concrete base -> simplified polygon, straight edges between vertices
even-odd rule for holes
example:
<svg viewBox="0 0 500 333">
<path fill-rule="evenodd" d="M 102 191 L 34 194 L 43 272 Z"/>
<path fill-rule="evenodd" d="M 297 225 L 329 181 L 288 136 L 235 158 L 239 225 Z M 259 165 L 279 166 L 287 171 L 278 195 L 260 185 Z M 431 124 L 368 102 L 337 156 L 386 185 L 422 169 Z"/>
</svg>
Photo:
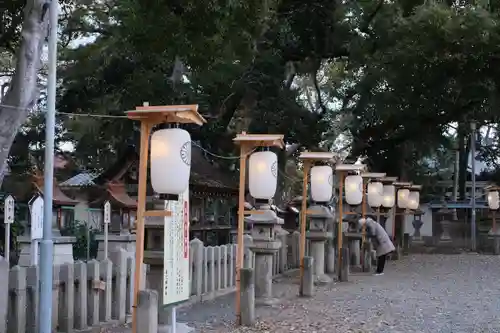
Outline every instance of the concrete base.
<svg viewBox="0 0 500 333">
<path fill-rule="evenodd" d="M 109 253 L 118 251 L 119 249 L 123 249 L 133 255 L 135 254 L 136 244 L 136 234 L 108 234 L 108 249 Z M 104 235 L 97 235 L 96 240 L 98 243 L 98 249 L 97 260 L 104 260 Z"/>
<path fill-rule="evenodd" d="M 73 252 L 73 245 L 76 241 L 76 237 L 66 236 L 54 236 L 53 240 L 54 244 L 54 250 L 53 255 L 54 265 L 62 265 L 66 263 L 74 263 Z M 18 265 L 23 267 L 27 267 L 31 266 L 32 260 L 32 244 L 30 236 L 19 236 L 17 239 L 19 243 L 21 248 L 19 260 Z M 38 258 L 37 262 L 40 263 L 40 250 L 38 247 Z"/>
<path fill-rule="evenodd" d="M 255 300 L 255 305 L 260 306 L 274 306 L 281 303 L 282 302 L 278 299 L 273 297 L 256 297 Z"/>
<path fill-rule="evenodd" d="M 176 327 L 176 333 L 187 333 L 194 332 L 195 329 L 191 327 L 186 324 L 182 323 L 177 323 L 175 329 Z M 159 325 L 158 329 L 158 333 L 168 333 L 172 332 L 172 325 Z"/>
<path fill-rule="evenodd" d="M 334 280 L 331 277 L 325 274 L 319 274 L 321 275 L 316 275 L 314 278 L 314 284 L 317 285 L 325 285 L 330 283 Z"/>
</svg>

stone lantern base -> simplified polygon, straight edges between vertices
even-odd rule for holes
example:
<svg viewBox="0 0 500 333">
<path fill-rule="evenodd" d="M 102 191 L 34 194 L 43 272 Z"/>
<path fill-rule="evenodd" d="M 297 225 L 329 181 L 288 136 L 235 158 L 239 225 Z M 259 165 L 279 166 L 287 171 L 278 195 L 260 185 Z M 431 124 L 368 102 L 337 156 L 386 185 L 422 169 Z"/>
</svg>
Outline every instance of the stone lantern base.
<svg viewBox="0 0 500 333">
<path fill-rule="evenodd" d="M 118 250 L 123 249 L 129 253 L 133 256 L 135 252 L 136 246 L 136 234 L 108 234 L 108 255 L 113 252 L 120 251 Z M 104 260 L 104 235 L 97 235 L 96 240 L 98 243 L 98 249 L 97 260 Z"/>
<path fill-rule="evenodd" d="M 53 235 L 53 242 L 54 246 L 53 253 L 54 266 L 70 263 L 74 263 L 73 252 L 73 245 L 76 241 L 76 237 L 68 236 L 57 236 Z M 31 266 L 32 260 L 32 242 L 30 236 L 19 236 L 17 239 L 20 245 L 21 250 L 18 265 L 25 267 Z M 40 252 L 38 247 L 37 251 L 38 255 L 37 262 L 40 263 Z"/>
<path fill-rule="evenodd" d="M 271 306 L 279 303 L 278 299 L 273 297 L 272 289 L 273 279 L 273 256 L 281 248 L 281 241 L 254 241 L 250 248 L 255 255 L 255 264 L 254 268 L 255 274 L 255 304 L 258 305 Z"/>
</svg>

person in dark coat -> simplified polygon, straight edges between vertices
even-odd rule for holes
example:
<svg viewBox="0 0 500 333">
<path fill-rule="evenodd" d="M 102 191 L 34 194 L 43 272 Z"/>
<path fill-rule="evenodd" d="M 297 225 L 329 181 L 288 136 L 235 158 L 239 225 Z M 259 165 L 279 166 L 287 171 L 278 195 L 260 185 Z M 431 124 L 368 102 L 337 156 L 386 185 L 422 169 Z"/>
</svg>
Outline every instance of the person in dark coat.
<svg viewBox="0 0 500 333">
<path fill-rule="evenodd" d="M 378 223 L 372 219 L 368 217 L 367 219 L 363 218 L 359 220 L 359 227 L 361 228 L 365 225 L 367 235 L 372 238 L 377 257 L 377 267 L 375 275 L 383 275 L 386 261 L 387 255 L 395 250 L 395 247 L 385 229 Z"/>
</svg>

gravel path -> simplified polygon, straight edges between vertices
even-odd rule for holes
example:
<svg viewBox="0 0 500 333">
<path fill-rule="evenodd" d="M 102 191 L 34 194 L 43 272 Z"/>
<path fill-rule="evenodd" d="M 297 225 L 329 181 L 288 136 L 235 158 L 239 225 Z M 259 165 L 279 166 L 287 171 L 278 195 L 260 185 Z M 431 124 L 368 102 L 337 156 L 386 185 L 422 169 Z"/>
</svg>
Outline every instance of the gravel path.
<svg viewBox="0 0 500 333">
<path fill-rule="evenodd" d="M 467 333 L 500 332 L 500 257 L 471 254 L 460 255 L 414 255 L 395 262 L 388 262 L 385 276 L 351 275 L 350 283 L 337 283 L 317 288 L 315 296 L 309 299 L 301 299 L 296 296 L 298 288 L 295 279 L 285 279 L 275 284 L 275 294 L 283 300 L 279 306 L 271 308 L 257 308 L 258 324 L 255 328 L 234 328 L 234 295 L 232 295 L 179 310 L 178 320 L 197 328 L 196 332 L 214 333 L 247 332 L 267 332 L 271 333 L 305 332 L 309 333 L 324 332 L 417 333 Z"/>
</svg>

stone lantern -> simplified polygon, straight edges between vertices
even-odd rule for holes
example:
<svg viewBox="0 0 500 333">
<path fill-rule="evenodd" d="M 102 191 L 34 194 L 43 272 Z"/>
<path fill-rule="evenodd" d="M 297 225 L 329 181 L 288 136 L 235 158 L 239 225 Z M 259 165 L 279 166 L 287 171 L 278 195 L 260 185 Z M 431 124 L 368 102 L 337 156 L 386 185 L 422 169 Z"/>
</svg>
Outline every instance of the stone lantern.
<svg viewBox="0 0 500 333">
<path fill-rule="evenodd" d="M 450 209 L 445 205 L 442 205 L 444 206 L 435 213 L 438 220 L 442 229 L 442 232 L 440 238 L 440 242 L 448 243 L 452 241 L 452 239 L 450 233 L 451 222 L 453 215 L 453 211 Z"/>
<path fill-rule="evenodd" d="M 418 209 L 413 212 L 414 220 L 412 221 L 412 225 L 414 228 L 414 232 L 412 238 L 412 242 L 416 244 L 421 244 L 423 243 L 423 239 L 421 235 L 421 231 L 420 230 L 423 225 L 423 221 L 421 220 L 422 216 L 425 213 L 420 209 Z"/>
<path fill-rule="evenodd" d="M 316 284 L 326 284 L 331 282 L 332 280 L 329 276 L 325 274 L 325 246 L 327 241 L 331 240 L 333 236 L 329 231 L 329 225 L 334 217 L 328 207 L 321 205 L 314 205 L 309 207 L 309 229 L 305 236 L 310 242 L 311 255 L 314 259 L 314 268 L 313 270 Z"/>
<path fill-rule="evenodd" d="M 257 200 L 256 204 L 258 213 L 253 214 L 245 218 L 245 222 L 253 225 L 251 232 L 252 239 L 252 243 L 250 247 L 251 251 L 255 254 L 255 290 L 256 304 L 267 305 L 272 305 L 276 303 L 277 299 L 273 298 L 272 292 L 273 260 L 273 256 L 277 253 L 281 246 L 281 241 L 276 237 L 276 233 L 278 226 L 283 220 L 278 218 L 275 212 L 271 209 L 268 200 Z"/>
</svg>

